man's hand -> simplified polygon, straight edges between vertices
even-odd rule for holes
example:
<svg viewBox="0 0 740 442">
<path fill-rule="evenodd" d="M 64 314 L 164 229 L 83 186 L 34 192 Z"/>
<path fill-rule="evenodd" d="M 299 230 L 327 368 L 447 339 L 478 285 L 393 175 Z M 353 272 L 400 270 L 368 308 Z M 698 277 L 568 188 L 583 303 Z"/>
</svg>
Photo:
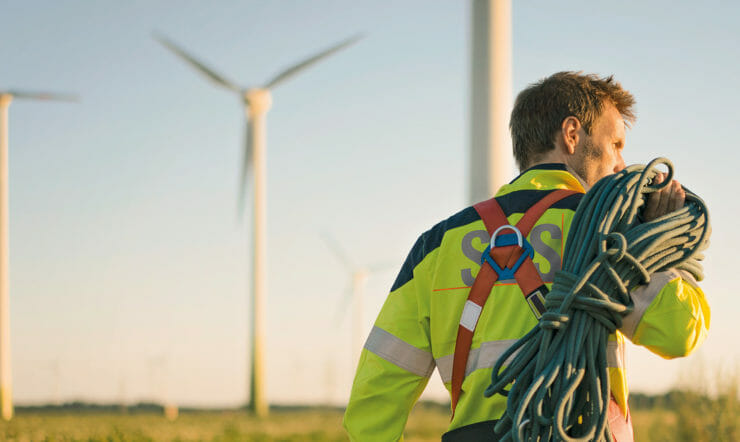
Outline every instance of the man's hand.
<svg viewBox="0 0 740 442">
<path fill-rule="evenodd" d="M 666 214 L 677 210 L 683 206 L 685 201 L 685 192 L 678 181 L 672 179 L 672 182 L 661 190 L 649 194 L 643 212 L 643 217 L 646 222 L 651 221 Z M 666 173 L 658 173 L 655 179 L 655 183 L 662 183 L 666 177 Z"/>
</svg>

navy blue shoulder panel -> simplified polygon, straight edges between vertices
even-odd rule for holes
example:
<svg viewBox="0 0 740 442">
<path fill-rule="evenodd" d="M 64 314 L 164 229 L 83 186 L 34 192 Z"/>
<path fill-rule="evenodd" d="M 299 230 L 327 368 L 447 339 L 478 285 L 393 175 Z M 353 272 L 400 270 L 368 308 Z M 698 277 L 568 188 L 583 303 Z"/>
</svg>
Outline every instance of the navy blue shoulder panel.
<svg viewBox="0 0 740 442">
<path fill-rule="evenodd" d="M 576 193 L 552 205 L 552 208 L 563 209 L 568 209 L 573 211 L 577 211 L 576 210 L 582 199 L 585 194 L 581 193 Z"/>
<path fill-rule="evenodd" d="M 474 207 L 468 207 L 447 219 L 437 224 L 418 238 L 406 259 L 391 289 L 394 291 L 412 279 L 414 268 L 431 252 L 439 247 L 446 232 L 451 229 L 465 225 L 481 219 Z M 498 201 L 507 217 L 515 213 L 522 213 L 553 190 L 519 190 L 497 198 Z M 552 205 L 551 208 L 575 210 L 584 194 L 577 193 L 561 200 Z"/>
<path fill-rule="evenodd" d="M 465 225 L 480 219 L 480 217 L 477 212 L 473 207 L 468 207 L 434 226 L 429 230 L 423 233 L 417 240 L 406 259 L 390 291 L 394 291 L 412 279 L 414 268 L 431 252 L 440 246 L 444 235 L 448 230 Z"/>
</svg>

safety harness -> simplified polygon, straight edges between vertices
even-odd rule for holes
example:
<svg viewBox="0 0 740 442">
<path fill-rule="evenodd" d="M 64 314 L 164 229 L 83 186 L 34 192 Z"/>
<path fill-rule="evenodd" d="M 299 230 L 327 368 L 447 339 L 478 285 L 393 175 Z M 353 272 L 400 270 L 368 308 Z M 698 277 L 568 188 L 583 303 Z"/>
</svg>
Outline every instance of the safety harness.
<svg viewBox="0 0 740 442">
<path fill-rule="evenodd" d="M 478 320 L 495 282 L 515 279 L 534 314 L 538 319 L 545 310 L 544 298 L 548 291 L 532 260 L 534 256 L 534 250 L 526 238 L 537 220 L 555 203 L 578 192 L 571 190 L 558 189 L 551 192 L 529 208 L 515 226 L 510 225 L 506 216 L 497 200 L 493 198 L 474 205 L 491 237 L 490 243 L 483 253 L 479 272 L 471 288 L 460 319 L 455 347 L 451 384 L 451 401 L 453 416 L 460 396 L 473 337 Z M 508 230 L 514 233 L 499 234 Z"/>
</svg>

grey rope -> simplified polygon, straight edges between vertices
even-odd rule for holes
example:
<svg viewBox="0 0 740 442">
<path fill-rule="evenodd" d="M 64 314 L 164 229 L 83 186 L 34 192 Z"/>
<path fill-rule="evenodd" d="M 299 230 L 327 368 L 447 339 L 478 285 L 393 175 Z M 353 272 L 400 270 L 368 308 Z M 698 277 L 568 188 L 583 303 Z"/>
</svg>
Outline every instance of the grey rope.
<svg viewBox="0 0 740 442">
<path fill-rule="evenodd" d="M 552 289 L 545 298 L 546 311 L 536 326 L 502 355 L 494 365 L 491 383 L 484 393 L 487 398 L 497 393 L 507 396 L 507 410 L 494 428 L 503 440 L 526 441 L 575 441 L 612 440 L 606 417 L 610 391 L 606 355 L 607 337 L 621 326 L 623 316 L 634 310 L 629 291 L 649 281 L 653 273 L 673 268 L 689 271 L 697 280 L 703 279 L 701 262 L 711 231 L 706 206 L 700 198 L 686 189 L 686 204 L 680 209 L 648 222 L 642 222 L 639 217 L 646 195 L 667 186 L 673 178 L 673 167 L 669 160 L 659 157 L 645 166 L 631 166 L 616 174 L 603 178 L 584 196 L 573 218 L 563 258 L 563 269 L 556 273 Z M 668 177 L 660 185 L 654 183 L 660 164 L 668 167 Z M 502 365 L 516 353 L 507 367 Z"/>
</svg>

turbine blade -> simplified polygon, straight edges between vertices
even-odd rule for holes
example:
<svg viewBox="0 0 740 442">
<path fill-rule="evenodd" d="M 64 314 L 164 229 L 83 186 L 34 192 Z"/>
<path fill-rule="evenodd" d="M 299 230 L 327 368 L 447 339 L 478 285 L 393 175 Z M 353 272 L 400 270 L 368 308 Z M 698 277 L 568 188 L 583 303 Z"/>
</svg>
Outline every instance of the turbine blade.
<svg viewBox="0 0 740 442">
<path fill-rule="evenodd" d="M 363 35 L 356 35 L 318 53 L 288 68 L 279 73 L 264 86 L 266 89 L 270 89 L 313 64 L 330 55 L 354 43 L 363 37 Z"/>
<path fill-rule="evenodd" d="M 247 117 L 245 135 L 245 146 L 243 152 L 242 165 L 240 175 L 237 206 L 238 215 L 240 219 L 244 211 L 244 202 L 245 204 L 247 190 L 249 173 L 252 165 L 252 160 L 253 144 L 251 136 L 250 125 L 251 121 Z"/>
<path fill-rule="evenodd" d="M 60 94 L 44 92 L 33 92 L 14 90 L 10 90 L 6 92 L 11 95 L 15 98 L 43 100 L 54 101 L 75 102 L 79 101 L 77 96 L 65 94 Z"/>
<path fill-rule="evenodd" d="M 381 273 L 385 271 L 393 269 L 393 268 L 395 264 L 390 262 L 385 262 L 375 263 L 367 267 L 367 269 L 366 269 L 370 275 L 374 274 Z"/>
<path fill-rule="evenodd" d="M 326 232 L 322 232 L 321 236 L 325 243 L 335 256 L 350 272 L 354 271 L 355 267 L 353 263 L 349 258 L 342 248 L 338 243 L 331 235 Z"/>
<path fill-rule="evenodd" d="M 217 84 L 228 89 L 239 92 L 240 88 L 232 82 L 208 67 L 203 63 L 187 53 L 181 48 L 166 38 L 156 33 L 152 36 L 164 46 Z"/>
</svg>

